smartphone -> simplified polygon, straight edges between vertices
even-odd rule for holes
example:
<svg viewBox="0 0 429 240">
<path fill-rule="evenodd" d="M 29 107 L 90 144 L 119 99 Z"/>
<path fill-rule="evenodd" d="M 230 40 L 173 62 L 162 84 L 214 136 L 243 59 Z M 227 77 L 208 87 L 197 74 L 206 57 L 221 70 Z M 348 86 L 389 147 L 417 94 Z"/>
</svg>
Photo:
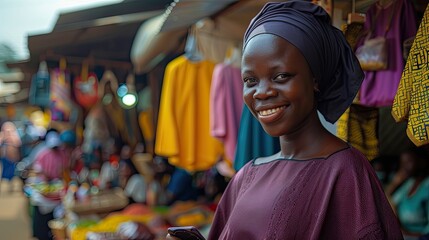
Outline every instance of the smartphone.
<svg viewBox="0 0 429 240">
<path fill-rule="evenodd" d="M 172 227 L 168 228 L 168 233 L 172 236 L 178 238 L 182 240 L 205 240 L 205 239 L 198 230 L 198 229 L 192 226 L 188 226 L 184 227 Z"/>
</svg>

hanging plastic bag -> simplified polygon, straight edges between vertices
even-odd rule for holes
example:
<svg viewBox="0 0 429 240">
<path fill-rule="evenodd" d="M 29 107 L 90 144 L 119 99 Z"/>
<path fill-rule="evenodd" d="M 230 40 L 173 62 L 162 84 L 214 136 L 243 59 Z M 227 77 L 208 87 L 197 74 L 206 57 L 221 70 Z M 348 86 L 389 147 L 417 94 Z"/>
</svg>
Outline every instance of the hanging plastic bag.
<svg viewBox="0 0 429 240">
<path fill-rule="evenodd" d="M 385 37 L 378 37 L 366 40 L 364 44 L 356 50 L 356 55 L 359 61 L 361 66 L 364 71 L 376 71 L 383 70 L 387 69 L 388 65 L 387 41 Z"/>
</svg>

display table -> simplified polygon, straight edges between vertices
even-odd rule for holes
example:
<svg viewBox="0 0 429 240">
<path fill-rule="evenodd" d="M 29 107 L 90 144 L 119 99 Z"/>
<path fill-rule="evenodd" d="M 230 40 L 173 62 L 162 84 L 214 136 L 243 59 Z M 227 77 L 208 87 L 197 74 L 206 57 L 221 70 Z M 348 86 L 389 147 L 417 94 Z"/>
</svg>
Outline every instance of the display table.
<svg viewBox="0 0 429 240">
<path fill-rule="evenodd" d="M 83 201 L 76 201 L 72 204 L 64 204 L 65 210 L 72 212 L 78 215 L 99 214 L 103 214 L 122 209 L 128 205 L 128 199 L 125 195 L 122 189 L 118 188 L 102 191 L 94 195 L 90 195 L 88 199 Z"/>
</svg>

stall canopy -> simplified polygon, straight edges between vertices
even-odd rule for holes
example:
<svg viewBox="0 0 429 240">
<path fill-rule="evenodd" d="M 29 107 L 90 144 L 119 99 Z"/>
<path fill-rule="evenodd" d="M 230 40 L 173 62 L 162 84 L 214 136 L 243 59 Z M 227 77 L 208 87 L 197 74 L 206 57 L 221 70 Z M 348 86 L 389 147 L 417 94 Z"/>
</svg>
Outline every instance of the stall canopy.
<svg viewBox="0 0 429 240">
<path fill-rule="evenodd" d="M 212 16 L 219 13 L 238 2 L 237 0 L 206 0 L 202 1 L 188 0 L 176 0 L 171 2 L 163 13 L 143 23 L 136 35 L 131 52 L 131 58 L 136 72 L 140 73 L 149 71 L 158 63 L 170 52 L 181 44 L 181 40 L 186 33 L 189 27 L 198 21 L 203 18 Z"/>
<path fill-rule="evenodd" d="M 171 1 L 169 0 L 130 0 L 115 4 L 62 14 L 61 13 L 51 33 L 29 36 L 28 39 L 28 45 L 30 52 L 30 65 L 37 66 L 40 60 L 46 58 L 54 58 L 58 56 L 89 58 L 109 61 L 130 62 L 130 50 L 135 35 L 140 25 L 146 20 L 163 12 Z"/>
</svg>

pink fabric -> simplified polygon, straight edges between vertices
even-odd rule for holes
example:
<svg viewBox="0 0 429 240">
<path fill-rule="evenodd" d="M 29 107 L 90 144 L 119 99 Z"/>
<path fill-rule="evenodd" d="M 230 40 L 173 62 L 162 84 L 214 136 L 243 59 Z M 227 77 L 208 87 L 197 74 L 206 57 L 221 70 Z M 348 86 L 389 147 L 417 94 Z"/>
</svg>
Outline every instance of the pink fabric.
<svg viewBox="0 0 429 240">
<path fill-rule="evenodd" d="M 226 157 L 231 161 L 234 159 L 237 140 L 238 131 L 243 103 L 242 93 L 243 85 L 240 69 L 232 66 L 221 63 L 216 66 L 213 73 L 210 96 L 210 125 L 211 135 L 221 140 L 224 144 Z"/>
<path fill-rule="evenodd" d="M 368 30 L 378 10 L 380 12 L 375 22 L 373 37 L 379 36 L 383 36 L 387 27 L 392 10 L 395 9 L 395 12 L 392 18 L 390 28 L 386 35 L 388 52 L 388 69 L 383 71 L 366 71 L 364 80 L 361 87 L 360 94 L 360 101 L 363 105 L 376 107 L 391 106 L 395 97 L 397 90 L 404 66 L 404 62 L 402 54 L 402 47 L 404 40 L 416 35 L 417 29 L 413 6 L 411 1 L 405 0 L 390 1 L 392 4 L 383 8 L 377 3 L 373 4 L 368 10 L 364 29 Z M 357 47 L 363 44 L 362 40 Z"/>
<path fill-rule="evenodd" d="M 347 148 L 337 152 L 326 158 L 321 158 L 306 160 L 289 160 L 281 159 L 255 166 L 253 161 L 248 163 L 243 169 L 239 171 L 230 183 L 223 196 L 217 210 L 208 240 L 243 239 L 251 240 L 276 239 L 355 239 L 388 240 L 402 239 L 400 226 L 390 206 L 374 171 L 366 158 L 358 150 L 351 148 Z"/>
<path fill-rule="evenodd" d="M 64 170 L 69 167 L 69 159 L 66 154 L 64 150 L 60 148 L 55 150 L 53 149 L 47 148 L 38 154 L 34 164 L 34 168 L 36 172 L 42 173 L 48 180 L 57 179 L 62 179 Z"/>
</svg>

